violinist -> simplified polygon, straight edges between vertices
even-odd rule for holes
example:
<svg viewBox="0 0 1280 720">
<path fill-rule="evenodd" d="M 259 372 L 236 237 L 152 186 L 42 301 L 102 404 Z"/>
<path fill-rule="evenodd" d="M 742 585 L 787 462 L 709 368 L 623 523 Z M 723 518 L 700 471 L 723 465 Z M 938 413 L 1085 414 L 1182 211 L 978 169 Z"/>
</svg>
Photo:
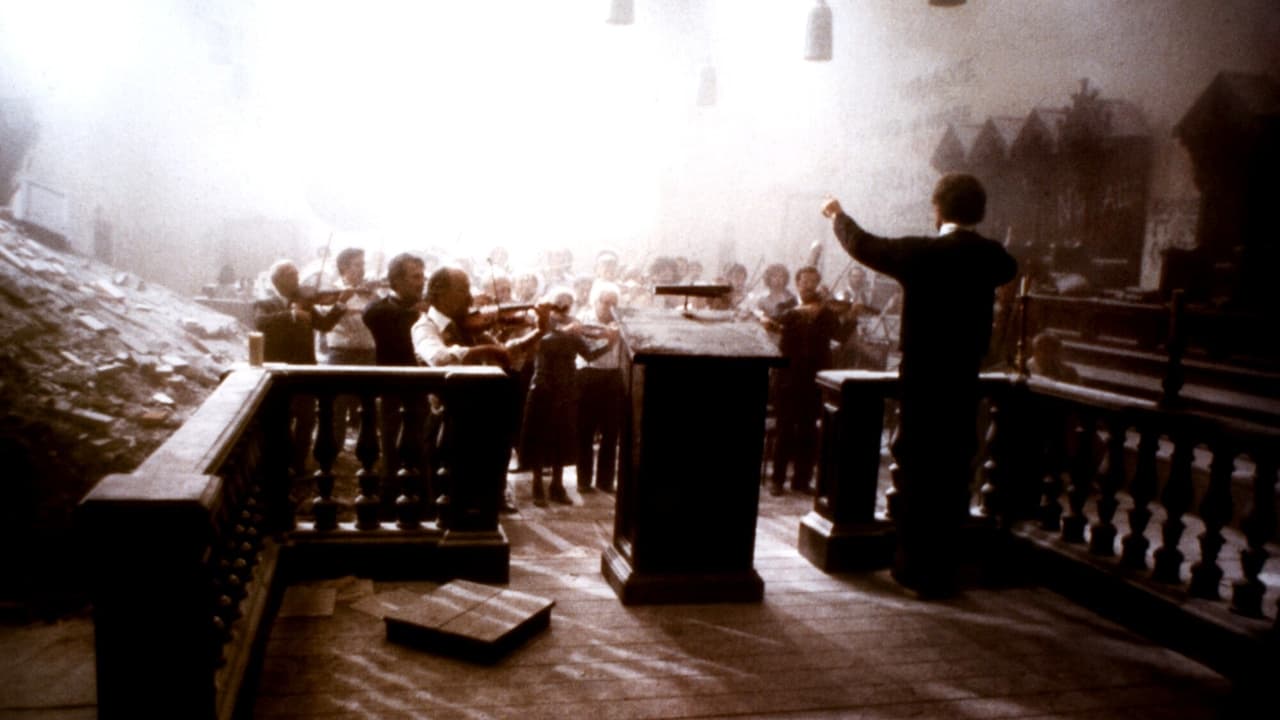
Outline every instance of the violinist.
<svg viewBox="0 0 1280 720">
<path fill-rule="evenodd" d="M 580 494 L 598 489 L 604 492 L 613 492 L 614 486 L 621 419 L 624 408 L 624 388 L 622 376 L 622 347 L 616 340 L 618 325 L 615 312 L 620 300 L 620 290 L 616 283 L 599 280 L 592 289 L 589 307 L 583 308 L 579 316 L 584 337 L 615 337 L 608 351 L 592 359 L 581 358 L 577 359 L 579 393 L 577 423 L 577 486 Z M 598 435 L 599 441 L 598 456 L 593 449 Z"/>
<path fill-rule="evenodd" d="M 341 292 L 329 297 L 322 297 L 311 287 L 303 288 L 300 284 L 298 267 L 290 260 L 279 260 L 272 265 L 269 276 L 272 284 L 266 295 L 255 301 L 255 328 L 264 334 L 264 359 L 268 362 L 316 365 L 314 331 L 326 332 L 334 327 L 346 310 Z M 318 310 L 317 305 L 331 303 L 329 311 Z"/>
<path fill-rule="evenodd" d="M 579 406 L 576 360 L 594 361 L 614 348 L 618 337 L 617 329 L 606 329 L 603 336 L 605 343 L 593 348 L 570 313 L 574 301 L 572 291 L 567 288 L 551 290 L 537 306 L 540 335 L 534 360 L 533 376 L 524 408 L 519 447 L 520 458 L 532 471 L 532 492 L 535 505 L 546 506 L 547 499 L 562 504 L 572 504 L 563 486 L 563 467 L 577 462 L 578 438 L 575 430 Z M 543 468 L 550 465 L 551 479 L 549 488 L 543 487 Z"/>
<path fill-rule="evenodd" d="M 376 364 L 394 366 L 414 366 L 418 364 L 414 352 L 411 329 L 428 307 L 423 295 L 425 284 L 425 264 L 422 259 L 409 253 L 401 253 L 392 258 L 387 267 L 387 280 L 391 293 L 372 301 L 363 310 L 362 319 L 374 341 Z"/>
<path fill-rule="evenodd" d="M 822 276 L 815 266 L 804 266 L 795 273 L 799 304 L 782 312 L 776 320 L 770 320 L 779 331 L 779 349 L 788 364 L 774 373 L 772 392 L 776 418 L 776 437 L 772 461 L 771 494 L 781 495 L 787 483 L 789 466 L 794 466 L 789 485 L 796 492 L 811 493 L 818 438 L 815 426 L 822 405 L 815 379 L 817 372 L 832 367 L 832 340 L 839 340 L 843 331 L 837 302 L 827 299 L 822 290 Z"/>
<path fill-rule="evenodd" d="M 412 326 L 411 333 L 414 350 L 419 363 L 435 367 L 459 364 L 478 364 L 495 365 L 510 371 L 512 350 L 521 350 L 537 342 L 538 332 L 536 328 L 525 335 L 502 342 L 498 340 L 475 319 L 468 321 L 472 304 L 470 278 L 462 269 L 451 267 L 443 267 L 433 272 L 427 282 L 426 299 L 427 309 Z M 502 510 L 508 512 L 516 511 L 509 483 L 504 498 Z M 495 412 L 508 412 L 513 426 L 515 425 L 514 406 L 506 408 L 494 408 Z"/>
<path fill-rule="evenodd" d="M 469 277 L 462 269 L 446 267 L 434 271 L 427 283 L 426 300 L 429 307 L 412 328 L 413 343 L 419 362 L 432 366 L 456 364 L 488 364 L 510 369 L 511 350 L 522 348 L 537 340 L 536 330 L 505 341 L 499 341 L 490 331 L 500 314 L 496 307 L 490 311 L 472 312 L 472 297 Z"/>
<path fill-rule="evenodd" d="M 272 286 L 254 305 L 255 328 L 264 335 L 264 359 L 269 362 L 316 365 L 314 332 L 330 330 L 347 310 L 338 296 L 328 312 L 317 310 L 315 293 L 305 293 L 300 285 L 298 267 L 290 260 L 279 260 L 272 265 L 269 275 Z M 314 398 L 295 396 L 291 409 L 292 469 L 297 474 L 304 474 L 314 428 L 316 411 Z"/>
<path fill-rule="evenodd" d="M 411 334 L 411 327 L 427 309 L 423 294 L 425 286 L 425 265 L 423 259 L 410 253 L 401 253 L 392 258 L 387 265 L 387 282 L 392 292 L 369 303 L 361 314 L 363 322 L 373 337 L 377 365 L 411 367 L 417 365 Z M 384 498 L 395 498 L 399 480 L 396 475 L 401 463 L 398 442 L 403 423 L 404 399 L 385 395 L 380 402 L 380 443 L 384 484 Z M 414 398 L 414 409 L 422 417 L 428 417 L 426 400 Z M 409 441 L 429 450 L 431 446 L 425 440 L 429 430 L 425 423 L 422 435 Z M 422 461 L 429 462 L 430 457 L 422 457 Z"/>
<path fill-rule="evenodd" d="M 339 291 L 350 290 L 350 296 L 344 303 L 348 311 L 342 315 L 332 329 L 323 335 L 324 343 L 327 350 L 325 364 L 338 365 L 372 365 L 375 361 L 375 345 L 373 335 L 363 321 L 362 313 L 373 298 L 373 292 L 365 285 L 365 251 L 358 248 L 346 248 L 337 255 L 336 264 L 339 276 L 336 286 Z"/>
</svg>

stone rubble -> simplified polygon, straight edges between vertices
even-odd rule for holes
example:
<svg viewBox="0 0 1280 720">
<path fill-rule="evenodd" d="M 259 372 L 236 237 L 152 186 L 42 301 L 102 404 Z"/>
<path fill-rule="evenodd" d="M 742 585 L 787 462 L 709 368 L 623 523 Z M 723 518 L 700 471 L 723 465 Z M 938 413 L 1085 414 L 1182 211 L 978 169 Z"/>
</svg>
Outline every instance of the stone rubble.
<svg viewBox="0 0 1280 720">
<path fill-rule="evenodd" d="M 247 328 L 236 320 L 170 290 L 93 259 L 55 250 L 34 240 L 19 225 L 0 212 L 0 467 L 7 476 L 0 484 L 0 505 L 10 504 L 4 516 L 37 531 L 68 530 L 73 507 L 90 487 L 105 474 L 131 472 L 194 412 L 233 365 L 247 361 Z"/>
</svg>

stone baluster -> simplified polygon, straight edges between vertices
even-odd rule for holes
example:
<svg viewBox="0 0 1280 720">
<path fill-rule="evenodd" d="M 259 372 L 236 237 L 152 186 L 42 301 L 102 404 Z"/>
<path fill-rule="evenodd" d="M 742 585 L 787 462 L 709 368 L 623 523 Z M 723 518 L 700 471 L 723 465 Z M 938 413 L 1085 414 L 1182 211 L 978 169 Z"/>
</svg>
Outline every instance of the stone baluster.
<svg viewBox="0 0 1280 720">
<path fill-rule="evenodd" d="M 1125 466 L 1126 451 L 1125 444 L 1128 427 L 1124 417 L 1118 415 L 1110 418 L 1108 426 L 1109 434 L 1107 444 L 1107 471 L 1099 476 L 1099 497 L 1097 503 L 1097 519 L 1090 529 L 1090 552 L 1096 555 L 1109 557 L 1115 555 L 1115 541 L 1117 529 L 1113 521 L 1118 507 L 1117 494 L 1124 485 L 1126 471 Z"/>
<path fill-rule="evenodd" d="M 992 398 L 989 409 L 989 422 L 985 437 L 985 443 L 987 456 L 982 465 L 982 475 L 983 483 L 979 490 L 980 509 L 985 517 L 1003 519 L 1009 509 L 1006 503 L 1008 490 L 1005 486 L 1008 480 L 1004 459 L 1007 452 L 1003 435 L 1002 418 L 1003 408 L 996 398 Z"/>
<path fill-rule="evenodd" d="M 357 529 L 364 530 L 378 529 L 380 527 L 379 516 L 381 500 L 379 494 L 380 477 L 375 469 L 379 456 L 377 397 L 365 393 L 360 399 L 360 427 L 356 447 L 356 456 L 362 466 L 356 474 L 360 494 L 354 500 Z"/>
<path fill-rule="evenodd" d="M 1041 421 L 1044 443 L 1039 459 L 1042 464 L 1036 467 L 1042 471 L 1041 481 L 1042 489 L 1039 516 L 1040 528 L 1051 532 L 1061 530 L 1063 509 L 1060 500 L 1063 489 L 1062 475 L 1065 462 L 1067 441 L 1066 433 L 1067 429 L 1062 420 L 1063 416 L 1061 411 L 1057 406 L 1050 405 L 1040 407 L 1047 419 Z"/>
<path fill-rule="evenodd" d="M 402 466 L 397 475 L 400 493 L 396 500 L 397 526 L 402 529 L 416 529 L 421 527 L 422 516 L 421 505 L 421 472 L 423 425 L 425 420 L 423 413 L 426 409 L 426 404 L 421 398 L 410 395 L 406 397 L 403 408 L 403 418 L 398 445 L 398 452 Z"/>
<path fill-rule="evenodd" d="M 1232 505 L 1231 488 L 1235 457 L 1234 449 L 1221 439 L 1212 447 L 1213 457 L 1210 467 L 1209 485 L 1200 505 L 1199 514 L 1205 526 L 1205 531 L 1199 536 L 1200 558 L 1191 568 L 1190 594 L 1195 597 L 1216 600 L 1221 598 L 1219 585 L 1224 574 L 1217 559 L 1225 542 L 1222 531 L 1232 517 Z"/>
<path fill-rule="evenodd" d="M 1193 497 L 1192 477 L 1193 443 L 1185 433 L 1180 433 L 1174 437 L 1175 446 L 1171 459 L 1170 471 L 1161 500 L 1166 512 L 1166 519 L 1162 528 L 1162 544 L 1155 552 L 1153 578 L 1161 582 L 1173 584 L 1181 582 L 1180 568 L 1185 556 L 1178 548 L 1185 526 L 1183 517 L 1190 507 Z"/>
<path fill-rule="evenodd" d="M 899 439 L 900 431 L 900 422 L 897 422 L 892 432 L 889 446 L 890 452 L 890 462 L 887 469 L 890 476 L 890 485 L 886 491 L 886 518 L 891 520 L 901 516 L 900 509 L 904 483 L 902 468 L 898 455 L 900 447 Z M 899 410 L 895 407 L 895 413 Z"/>
<path fill-rule="evenodd" d="M 1277 520 L 1275 505 L 1275 486 L 1277 478 L 1277 454 L 1272 450 L 1264 447 L 1254 456 L 1255 471 L 1252 481 L 1251 507 L 1242 524 L 1247 543 L 1240 556 L 1243 578 L 1233 586 L 1232 611 L 1248 617 L 1263 618 L 1262 601 L 1267 586 L 1258 578 L 1269 555 L 1265 544 L 1275 535 Z"/>
<path fill-rule="evenodd" d="M 1086 414 L 1079 416 L 1071 431 L 1072 447 L 1069 456 L 1069 485 L 1067 489 L 1068 511 L 1062 521 L 1061 538 L 1067 543 L 1083 543 L 1087 519 L 1084 513 L 1084 506 L 1091 492 L 1096 474 L 1097 464 L 1094 454 L 1094 443 L 1096 436 L 1096 422 L 1091 415 Z"/>
<path fill-rule="evenodd" d="M 293 453 L 291 425 L 290 400 L 288 393 L 278 391 L 269 400 L 264 415 L 261 432 L 264 449 L 259 467 L 264 477 L 269 479 L 267 505 L 271 528 L 287 531 L 296 529 L 296 500 L 294 496 L 290 462 Z M 283 452 L 280 448 L 290 448 Z"/>
<path fill-rule="evenodd" d="M 334 425 L 334 405 L 335 397 L 331 391 L 325 391 L 319 395 L 317 429 L 313 454 L 318 466 L 314 475 L 317 493 L 313 501 L 313 512 L 315 519 L 315 530 L 324 531 L 336 529 L 339 504 L 333 497 L 335 479 L 332 470 L 337 454 L 337 444 L 332 429 Z"/>
<path fill-rule="evenodd" d="M 1153 514 L 1149 506 L 1155 497 L 1158 486 L 1156 455 L 1158 448 L 1158 434 L 1154 429 L 1144 427 L 1140 431 L 1140 437 L 1134 475 L 1130 490 L 1133 506 L 1129 512 L 1129 533 L 1123 538 L 1121 562 L 1123 566 L 1133 569 L 1147 569 L 1146 555 L 1149 545 L 1145 533 Z"/>
</svg>

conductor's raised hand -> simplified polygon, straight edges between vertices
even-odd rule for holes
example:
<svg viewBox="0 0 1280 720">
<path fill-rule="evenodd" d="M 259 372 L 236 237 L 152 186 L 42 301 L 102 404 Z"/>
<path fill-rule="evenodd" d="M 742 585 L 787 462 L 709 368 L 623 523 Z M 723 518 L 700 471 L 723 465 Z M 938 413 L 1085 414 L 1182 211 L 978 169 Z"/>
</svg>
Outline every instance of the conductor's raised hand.
<svg viewBox="0 0 1280 720">
<path fill-rule="evenodd" d="M 833 197 L 828 197 L 825 201 L 821 209 L 822 215 L 827 218 L 832 218 L 843 212 L 839 201 Z"/>
</svg>

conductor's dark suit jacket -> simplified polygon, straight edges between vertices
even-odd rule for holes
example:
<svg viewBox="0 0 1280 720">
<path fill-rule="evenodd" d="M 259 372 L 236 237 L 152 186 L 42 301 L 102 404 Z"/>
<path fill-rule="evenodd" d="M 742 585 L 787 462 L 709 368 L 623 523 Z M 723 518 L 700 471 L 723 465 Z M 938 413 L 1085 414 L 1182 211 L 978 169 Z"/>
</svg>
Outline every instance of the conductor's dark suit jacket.
<svg viewBox="0 0 1280 720">
<path fill-rule="evenodd" d="M 1015 278 L 1017 263 L 1001 244 L 969 230 L 959 229 L 943 236 L 884 238 L 866 232 L 845 214 L 839 214 L 833 226 L 841 244 L 859 262 L 898 281 L 903 287 L 902 318 L 900 331 L 901 425 L 895 449 L 904 468 L 912 464 L 923 469 L 929 483 L 950 483 L 957 493 L 962 490 L 947 478 L 966 472 L 976 446 L 976 405 L 978 398 L 978 372 L 991 338 L 995 289 Z"/>
</svg>

